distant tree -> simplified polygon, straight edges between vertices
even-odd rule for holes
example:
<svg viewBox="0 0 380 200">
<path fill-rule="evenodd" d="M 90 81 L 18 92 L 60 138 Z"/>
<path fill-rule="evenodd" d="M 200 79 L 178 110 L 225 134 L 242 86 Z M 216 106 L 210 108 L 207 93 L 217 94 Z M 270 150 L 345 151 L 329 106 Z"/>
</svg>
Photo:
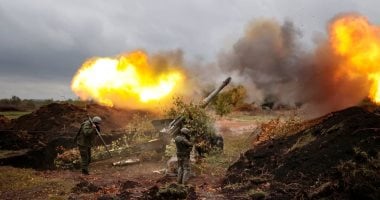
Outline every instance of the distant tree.
<svg viewBox="0 0 380 200">
<path fill-rule="evenodd" d="M 10 100 L 10 104 L 15 105 L 19 105 L 21 103 L 21 99 L 20 98 L 16 96 L 12 96 Z"/>
<path fill-rule="evenodd" d="M 244 104 L 247 97 L 247 92 L 246 90 L 243 86 L 239 85 L 237 86 L 232 88 L 226 91 L 219 94 L 212 103 L 213 107 L 215 111 L 218 115 L 223 116 L 229 113 L 235 108 Z"/>
<path fill-rule="evenodd" d="M 35 102 L 33 100 L 27 99 L 29 100 L 23 100 L 23 108 L 24 106 L 26 110 L 32 110 L 36 108 Z"/>
<path fill-rule="evenodd" d="M 247 90 L 241 85 L 237 85 L 239 86 L 234 87 L 230 90 L 227 92 L 231 93 L 231 104 L 234 106 L 232 107 L 236 107 L 244 104 L 246 99 L 247 99 Z"/>
<path fill-rule="evenodd" d="M 1 99 L 0 102 L 1 105 L 9 105 L 10 103 L 10 99 Z"/>
<path fill-rule="evenodd" d="M 54 102 L 54 100 L 52 99 L 45 99 L 43 102 L 44 105 L 50 104 Z"/>
<path fill-rule="evenodd" d="M 213 102 L 213 107 L 217 115 L 223 116 L 230 113 L 231 112 L 233 107 L 232 102 L 232 97 L 231 93 L 227 93 L 228 92 L 224 93 L 220 93 L 217 97 Z"/>
</svg>

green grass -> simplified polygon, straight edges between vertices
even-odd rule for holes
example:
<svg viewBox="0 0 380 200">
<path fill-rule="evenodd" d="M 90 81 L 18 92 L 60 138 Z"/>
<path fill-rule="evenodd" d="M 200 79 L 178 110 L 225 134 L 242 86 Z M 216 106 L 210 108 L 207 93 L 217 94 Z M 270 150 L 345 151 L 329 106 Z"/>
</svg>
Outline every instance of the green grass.
<svg viewBox="0 0 380 200">
<path fill-rule="evenodd" d="M 31 113 L 30 111 L 7 111 L 3 112 L 0 112 L 0 115 L 4 115 L 6 117 L 10 119 L 15 119 L 21 116 Z"/>
</svg>

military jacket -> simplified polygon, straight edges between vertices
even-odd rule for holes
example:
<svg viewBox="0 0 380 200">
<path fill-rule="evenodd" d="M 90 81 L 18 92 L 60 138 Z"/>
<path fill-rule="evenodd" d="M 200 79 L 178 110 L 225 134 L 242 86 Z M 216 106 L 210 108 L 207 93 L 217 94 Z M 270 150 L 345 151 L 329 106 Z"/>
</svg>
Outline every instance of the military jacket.
<svg viewBox="0 0 380 200">
<path fill-rule="evenodd" d="M 92 147 L 93 145 L 94 140 L 96 136 L 96 131 L 94 127 L 92 126 L 91 122 L 87 120 L 83 123 L 82 124 L 77 137 L 77 144 L 83 146 L 88 147 Z"/>
<path fill-rule="evenodd" d="M 193 146 L 191 142 L 185 137 L 181 135 L 179 135 L 175 138 L 175 142 L 177 150 L 177 156 L 180 157 L 182 156 L 185 157 L 189 156 Z"/>
</svg>

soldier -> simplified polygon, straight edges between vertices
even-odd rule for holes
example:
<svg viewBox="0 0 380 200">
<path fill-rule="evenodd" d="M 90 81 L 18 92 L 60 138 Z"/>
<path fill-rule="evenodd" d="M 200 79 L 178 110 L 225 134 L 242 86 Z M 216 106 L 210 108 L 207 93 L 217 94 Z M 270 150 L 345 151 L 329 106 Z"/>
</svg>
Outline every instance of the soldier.
<svg viewBox="0 0 380 200">
<path fill-rule="evenodd" d="M 76 137 L 76 141 L 80 152 L 81 160 L 81 164 L 82 174 L 87 175 L 89 174 L 88 167 L 91 161 L 91 147 L 93 146 L 93 142 L 97 134 L 95 128 L 99 130 L 100 132 L 99 126 L 102 120 L 100 117 L 96 116 L 92 119 L 93 124 L 88 120 L 82 123 L 81 127 Z"/>
<path fill-rule="evenodd" d="M 190 176 L 190 153 L 192 149 L 193 145 L 189 140 L 190 140 L 190 130 L 186 128 L 182 128 L 179 135 L 175 138 L 175 142 L 177 150 L 178 168 L 178 173 L 177 182 L 180 184 L 186 184 L 186 183 Z"/>
<path fill-rule="evenodd" d="M 224 147 L 224 140 L 222 136 L 218 134 L 214 134 L 216 135 L 211 136 L 211 144 L 212 148 L 216 149 L 218 151 L 223 151 Z"/>
</svg>

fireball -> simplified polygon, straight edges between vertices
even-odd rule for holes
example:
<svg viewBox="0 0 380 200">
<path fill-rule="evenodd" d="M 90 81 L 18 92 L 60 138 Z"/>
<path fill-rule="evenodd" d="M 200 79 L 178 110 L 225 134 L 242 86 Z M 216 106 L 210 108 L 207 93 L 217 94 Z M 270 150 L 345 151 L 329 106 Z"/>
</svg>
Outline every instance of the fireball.
<svg viewBox="0 0 380 200">
<path fill-rule="evenodd" d="M 93 100 L 103 105 L 110 106 L 116 106 L 126 108 L 153 108 L 166 103 L 175 92 L 180 90 L 184 77 L 185 77 L 179 66 L 174 66 L 164 65 L 156 66 L 150 63 L 147 55 L 141 51 L 136 51 L 125 55 L 121 55 L 115 58 L 93 58 L 86 61 L 77 72 L 72 80 L 71 87 L 74 93 L 84 100 Z"/>
<path fill-rule="evenodd" d="M 365 76 L 369 83 L 369 98 L 374 102 L 378 104 L 380 103 L 380 27 L 369 23 L 368 19 L 362 16 L 356 15 L 347 15 L 335 19 L 331 24 L 330 29 L 330 41 L 335 54 L 340 56 L 342 60 L 339 67 L 340 69 L 340 74 L 345 74 L 349 77 L 361 77 Z"/>
</svg>

